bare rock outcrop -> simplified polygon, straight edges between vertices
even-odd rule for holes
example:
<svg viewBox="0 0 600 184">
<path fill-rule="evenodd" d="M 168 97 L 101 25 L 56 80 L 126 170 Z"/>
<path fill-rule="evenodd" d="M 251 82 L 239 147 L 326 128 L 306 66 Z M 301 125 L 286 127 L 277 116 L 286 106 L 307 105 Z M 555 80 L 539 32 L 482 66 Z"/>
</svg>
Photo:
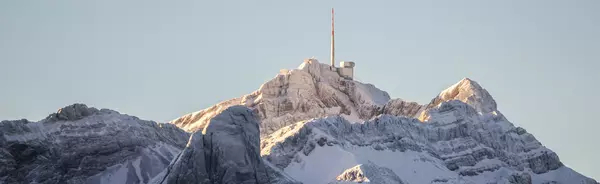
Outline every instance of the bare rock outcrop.
<svg viewBox="0 0 600 184">
<path fill-rule="evenodd" d="M 246 107 L 242 106 L 231 106 L 212 118 L 203 130 L 195 132 L 191 137 L 186 147 L 175 160 L 173 160 L 169 167 L 153 180 L 154 183 L 169 184 L 203 183 L 208 184 L 216 183 L 227 184 L 243 184 L 294 183 L 288 180 L 275 170 L 269 166 L 265 164 L 260 156 L 260 135 L 258 119 L 252 111 Z"/>
<path fill-rule="evenodd" d="M 284 71 L 262 85 L 258 90 L 247 95 L 222 102 L 206 109 L 191 113 L 169 122 L 189 132 L 202 130 L 212 117 L 229 107 L 235 105 L 243 105 L 253 110 L 257 115 L 260 121 L 261 135 L 266 135 L 290 124 L 309 119 L 337 115 L 341 115 L 351 121 L 361 122 L 380 114 L 384 105 L 390 100 L 390 96 L 384 91 L 378 89 L 372 85 L 342 78 L 337 72 L 331 70 L 329 65 L 320 63 L 315 59 L 306 59 L 297 69 Z"/>
<path fill-rule="evenodd" d="M 0 122 L 0 183 L 39 183 L 43 184 L 66 183 L 124 183 L 128 184 L 148 182 L 151 178 L 161 172 L 184 146 L 189 134 L 172 125 L 143 120 L 106 109 L 99 110 L 82 104 L 74 104 L 60 109 L 46 118 L 38 122 L 31 122 L 27 120 L 5 121 Z"/>
<path fill-rule="evenodd" d="M 366 183 L 389 184 L 405 184 L 393 171 L 388 168 L 378 166 L 372 163 L 367 163 L 365 164 L 361 164 L 346 170 L 343 173 L 336 177 L 336 181 L 329 183 L 332 184 L 359 183 Z"/>
</svg>

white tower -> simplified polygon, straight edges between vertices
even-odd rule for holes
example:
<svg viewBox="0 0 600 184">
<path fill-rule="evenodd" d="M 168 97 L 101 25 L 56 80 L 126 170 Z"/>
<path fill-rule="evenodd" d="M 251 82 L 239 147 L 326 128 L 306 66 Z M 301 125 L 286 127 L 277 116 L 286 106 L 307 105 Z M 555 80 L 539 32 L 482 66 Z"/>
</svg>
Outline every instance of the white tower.
<svg viewBox="0 0 600 184">
<path fill-rule="evenodd" d="M 330 61 L 332 70 L 335 70 L 335 48 L 334 31 L 334 9 L 332 8 L 331 14 L 332 12 L 331 18 L 332 16 L 331 29 L 331 46 Z"/>
</svg>

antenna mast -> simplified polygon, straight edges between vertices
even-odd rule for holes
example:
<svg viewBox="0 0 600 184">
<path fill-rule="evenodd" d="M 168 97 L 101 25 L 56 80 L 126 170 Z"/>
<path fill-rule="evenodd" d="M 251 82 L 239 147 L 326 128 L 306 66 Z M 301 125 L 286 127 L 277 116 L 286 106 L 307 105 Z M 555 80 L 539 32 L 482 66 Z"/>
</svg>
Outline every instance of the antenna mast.
<svg viewBox="0 0 600 184">
<path fill-rule="evenodd" d="M 334 10 L 332 7 L 331 16 L 332 17 L 331 24 L 331 48 L 330 59 L 332 70 L 335 69 L 335 53 L 334 55 L 335 49 L 334 31 Z"/>
</svg>

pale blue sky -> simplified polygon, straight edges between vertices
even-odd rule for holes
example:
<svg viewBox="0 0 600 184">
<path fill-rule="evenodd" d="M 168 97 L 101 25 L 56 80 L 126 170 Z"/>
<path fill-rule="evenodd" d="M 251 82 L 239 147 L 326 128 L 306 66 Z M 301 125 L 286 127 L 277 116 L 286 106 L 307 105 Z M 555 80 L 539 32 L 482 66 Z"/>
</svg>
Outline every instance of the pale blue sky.
<svg viewBox="0 0 600 184">
<path fill-rule="evenodd" d="M 443 89 L 465 77 L 478 81 L 496 100 L 500 109 L 515 125 L 524 127 L 546 146 L 557 152 L 563 163 L 586 175 L 600 180 L 600 139 L 596 134 L 600 128 L 600 123 L 597 116 L 600 90 L 600 0 L 556 1 L 552 0 L 452 1 L 156 1 L 79 1 L 35 1 L 1 0 L 0 8 L 0 119 L 27 119 L 38 120 L 66 105 L 81 102 L 96 107 L 113 109 L 142 118 L 164 122 L 189 112 L 200 110 L 218 102 L 252 92 L 284 68 L 295 68 L 305 58 L 315 56 L 323 62 L 328 61 L 330 8 L 336 7 L 337 59 L 357 61 L 356 78 L 389 92 L 391 96 L 426 103 Z"/>
</svg>

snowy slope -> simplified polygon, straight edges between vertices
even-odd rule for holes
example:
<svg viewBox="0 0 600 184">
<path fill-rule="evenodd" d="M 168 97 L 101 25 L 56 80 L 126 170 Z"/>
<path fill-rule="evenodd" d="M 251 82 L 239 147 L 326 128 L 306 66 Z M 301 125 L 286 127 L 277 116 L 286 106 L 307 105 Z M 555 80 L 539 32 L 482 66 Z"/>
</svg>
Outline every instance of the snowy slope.
<svg viewBox="0 0 600 184">
<path fill-rule="evenodd" d="M 532 135 L 514 127 L 507 131 L 501 126 L 497 126 L 497 122 L 489 122 L 462 120 L 451 123 L 427 124 L 411 118 L 383 115 L 373 120 L 360 124 L 353 124 L 340 117 L 332 117 L 297 123 L 272 134 L 262 142 L 262 154 L 265 159 L 283 170 L 295 179 L 305 183 L 329 183 L 348 170 L 360 164 L 373 164 L 390 170 L 403 181 L 407 183 L 491 183 L 499 182 L 514 183 L 542 183 L 548 181 L 557 181 L 561 183 L 594 183 L 596 182 L 573 171 L 562 164 L 554 153 L 541 145 Z M 383 181 L 370 181 L 374 183 L 386 183 Z"/>
<path fill-rule="evenodd" d="M 513 125 L 497 110 L 496 103 L 488 92 L 474 81 L 465 78 L 441 93 L 425 106 L 399 100 L 390 100 L 384 109 L 382 115 L 363 123 L 354 123 L 338 116 L 302 121 L 283 128 L 264 138 L 261 153 L 265 159 L 277 166 L 296 179 L 305 183 L 328 183 L 337 178 L 341 184 L 348 182 L 339 178 L 349 171 L 354 171 L 360 164 L 370 164 L 393 171 L 405 183 L 544 183 L 548 182 L 567 183 L 598 183 L 582 175 L 563 165 L 555 153 L 546 148 L 524 129 Z M 371 181 L 375 183 L 386 183 L 386 181 Z"/>
<path fill-rule="evenodd" d="M 60 109 L 57 113 L 52 114 L 47 118 L 38 122 L 30 122 L 26 120 L 8 121 L 0 121 L 0 183 L 126 183 L 130 184 L 145 183 L 165 168 L 173 157 L 178 154 L 185 144 L 188 134 L 174 126 L 147 121 L 106 109 L 89 108 L 82 104 L 75 104 Z"/>
</svg>

